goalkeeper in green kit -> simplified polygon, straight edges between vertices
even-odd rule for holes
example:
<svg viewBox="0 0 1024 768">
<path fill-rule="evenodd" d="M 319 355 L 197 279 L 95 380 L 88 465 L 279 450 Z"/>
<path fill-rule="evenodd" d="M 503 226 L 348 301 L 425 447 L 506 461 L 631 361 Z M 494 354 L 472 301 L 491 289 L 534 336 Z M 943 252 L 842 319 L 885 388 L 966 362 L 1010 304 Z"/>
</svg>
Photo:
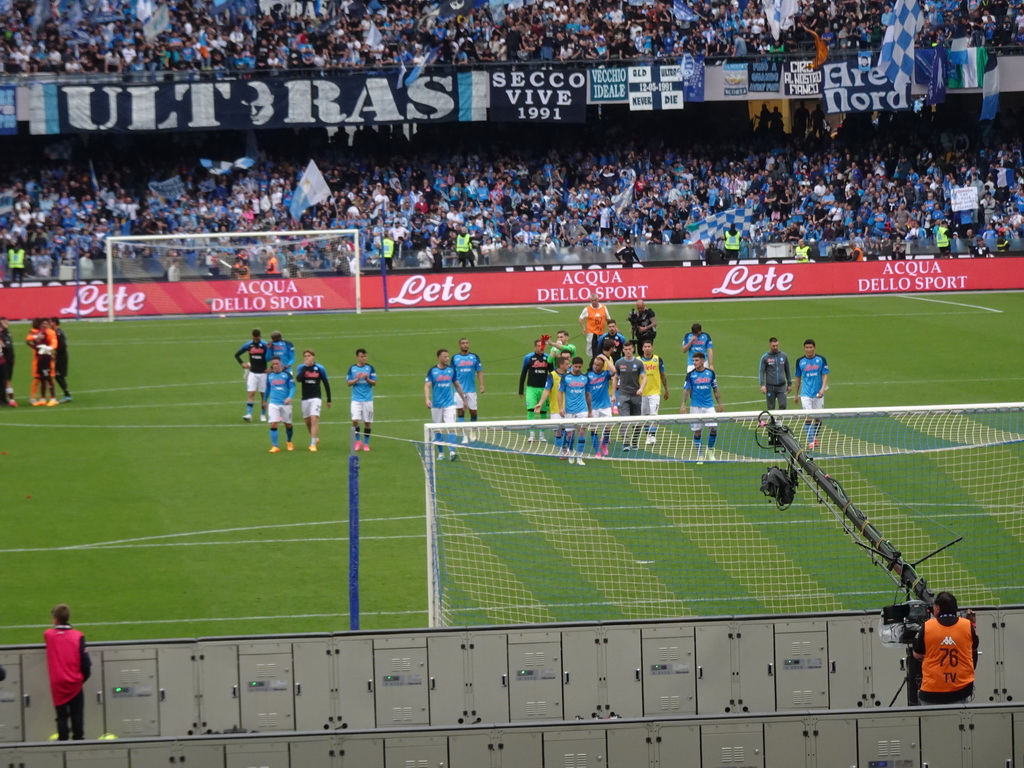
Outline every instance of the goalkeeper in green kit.
<svg viewBox="0 0 1024 768">
<path fill-rule="evenodd" d="M 525 397 L 527 419 L 544 418 L 547 413 L 547 403 L 544 404 L 544 409 L 541 414 L 535 414 L 534 408 L 540 403 L 549 374 L 554 368 L 545 353 L 546 348 L 550 339 L 550 335 L 544 335 L 534 342 L 534 351 L 524 357 L 519 382 L 518 393 L 521 398 Z M 532 442 L 535 438 L 535 433 L 531 430 L 528 440 Z"/>
</svg>

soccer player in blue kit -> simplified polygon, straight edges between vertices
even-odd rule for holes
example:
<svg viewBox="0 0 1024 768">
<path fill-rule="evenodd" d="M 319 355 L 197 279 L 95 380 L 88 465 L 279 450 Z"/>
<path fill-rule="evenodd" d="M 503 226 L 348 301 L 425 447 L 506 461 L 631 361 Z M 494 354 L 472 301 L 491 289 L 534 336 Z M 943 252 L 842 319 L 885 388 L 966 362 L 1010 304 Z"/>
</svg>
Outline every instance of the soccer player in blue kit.
<svg viewBox="0 0 1024 768">
<path fill-rule="evenodd" d="M 280 453 L 278 430 L 278 424 L 284 423 L 286 430 L 286 447 L 288 451 L 293 451 L 292 399 L 295 392 L 295 383 L 290 373 L 284 370 L 280 358 L 275 358 L 271 363 L 271 370 L 267 375 L 266 382 L 265 399 L 268 405 L 268 413 L 270 437 L 272 446 L 269 453 Z"/>
<path fill-rule="evenodd" d="M 707 367 L 713 370 L 713 343 L 709 334 L 703 332 L 701 323 L 694 323 L 691 327 L 691 331 L 684 336 L 682 351 L 688 355 L 687 368 L 688 372 L 694 369 L 695 365 L 694 360 L 695 354 L 699 352 L 704 355 Z"/>
<path fill-rule="evenodd" d="M 351 417 L 356 439 L 352 450 L 370 451 L 370 443 L 374 410 L 373 397 L 373 389 L 376 385 L 377 379 L 375 368 L 367 363 L 367 351 L 361 348 L 356 350 L 356 364 L 350 367 L 347 376 L 347 383 L 351 390 Z M 359 424 L 361 420 L 364 426 L 362 438 L 360 435 Z"/>
<path fill-rule="evenodd" d="M 482 363 L 478 355 L 470 351 L 468 339 L 462 337 L 459 341 L 459 352 L 452 357 L 451 364 L 456 369 L 458 381 L 465 396 L 456 395 L 457 416 L 459 421 L 464 421 L 465 411 L 469 410 L 471 422 L 476 422 L 478 418 L 478 394 L 483 394 L 485 390 Z M 475 433 L 469 431 L 462 439 L 462 444 L 467 444 L 471 439 L 475 439 Z"/>
<path fill-rule="evenodd" d="M 588 389 L 591 399 L 592 418 L 611 418 L 613 413 L 610 395 L 609 382 L 614 382 L 615 376 L 614 367 L 601 356 L 594 358 L 591 371 L 587 373 L 588 383 Z M 591 440 L 595 458 L 602 458 L 608 455 L 611 430 L 610 425 L 605 425 L 602 436 L 595 428 L 591 433 Z"/>
<path fill-rule="evenodd" d="M 804 345 L 804 355 L 796 362 L 794 376 L 795 380 L 794 397 L 799 397 L 803 410 L 819 409 L 824 407 L 824 396 L 827 388 L 829 371 L 827 361 L 823 356 L 816 354 L 816 342 L 812 339 L 806 339 Z M 822 419 L 809 419 L 805 420 L 805 431 L 809 449 L 815 449 Z"/>
<path fill-rule="evenodd" d="M 698 351 L 694 356 L 694 369 L 687 373 L 684 385 L 684 399 L 679 413 L 685 413 L 689 402 L 689 412 L 694 415 L 713 414 L 717 411 L 722 412 L 723 406 L 719 391 L 715 372 L 705 366 L 705 355 Z M 704 458 L 701 439 L 703 427 L 707 426 L 710 430 L 707 445 L 707 460 L 714 460 L 714 448 L 717 438 L 717 421 L 693 421 L 690 426 L 697 451 L 697 464 L 703 464 Z"/>
<path fill-rule="evenodd" d="M 331 389 L 327 373 L 324 367 L 316 362 L 314 349 L 306 349 L 303 353 L 303 363 L 296 372 L 296 379 L 301 389 L 301 406 L 303 418 L 307 426 L 311 441 L 309 448 L 310 452 L 317 452 L 319 440 L 319 419 L 322 407 L 321 384 L 326 392 L 327 408 L 331 407 Z"/>
<path fill-rule="evenodd" d="M 431 411 L 431 415 L 433 423 L 455 423 L 456 417 L 455 392 L 464 397 L 455 369 L 450 364 L 450 355 L 447 349 L 442 348 L 437 351 L 437 364 L 428 371 L 425 379 L 424 392 L 426 405 Z M 438 432 L 435 436 L 438 443 L 438 456 L 443 458 L 443 449 L 442 442 L 450 442 L 451 437 Z M 457 458 L 455 447 L 450 447 L 449 459 L 454 462 Z"/>
<path fill-rule="evenodd" d="M 562 394 L 563 409 L 561 414 L 563 419 L 572 419 L 589 418 L 592 413 L 592 402 L 588 376 L 582 373 L 583 359 L 577 356 L 573 358 L 571 371 L 563 376 L 559 385 L 559 390 Z M 575 430 L 567 429 L 564 445 L 569 447 L 569 464 L 585 465 L 582 457 L 585 447 L 585 442 L 577 448 L 581 457 L 572 456 L 577 443 Z"/>
<path fill-rule="evenodd" d="M 295 360 L 295 349 L 293 344 L 289 341 L 283 339 L 280 331 L 274 330 L 271 335 L 271 342 L 269 345 L 269 359 L 278 358 L 282 360 L 282 366 L 284 370 L 290 372 Z"/>
<path fill-rule="evenodd" d="M 255 395 L 258 390 L 262 397 L 266 387 L 266 375 L 270 357 L 268 344 L 262 340 L 260 330 L 255 328 L 252 332 L 252 340 L 241 346 L 235 354 L 235 358 L 246 371 L 247 405 L 243 420 L 251 423 Z M 260 421 L 266 421 L 267 404 L 265 399 L 262 400 Z M 248 361 L 243 362 L 242 357 L 243 353 L 248 353 Z"/>
</svg>

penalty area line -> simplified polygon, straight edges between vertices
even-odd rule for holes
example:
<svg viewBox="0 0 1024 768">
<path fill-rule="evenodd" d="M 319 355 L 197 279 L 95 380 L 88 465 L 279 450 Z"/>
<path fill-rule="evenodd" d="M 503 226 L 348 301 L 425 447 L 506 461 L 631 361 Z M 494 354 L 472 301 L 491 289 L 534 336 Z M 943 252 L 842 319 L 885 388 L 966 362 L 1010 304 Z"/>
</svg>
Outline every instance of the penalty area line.
<svg viewBox="0 0 1024 768">
<path fill-rule="evenodd" d="M 901 298 L 912 299 L 922 301 L 976 309 L 996 313 L 1003 313 L 1003 310 L 983 306 L 936 299 L 932 298 L 906 294 L 901 294 Z"/>
</svg>

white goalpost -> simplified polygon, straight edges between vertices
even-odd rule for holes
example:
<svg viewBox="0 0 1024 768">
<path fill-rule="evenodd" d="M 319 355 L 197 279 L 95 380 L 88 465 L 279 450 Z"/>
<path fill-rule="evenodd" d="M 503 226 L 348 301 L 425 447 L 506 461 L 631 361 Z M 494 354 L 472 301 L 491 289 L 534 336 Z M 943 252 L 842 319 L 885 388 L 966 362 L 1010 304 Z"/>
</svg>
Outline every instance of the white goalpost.
<svg viewBox="0 0 1024 768">
<path fill-rule="evenodd" d="M 338 277 L 353 278 L 333 287 L 330 295 L 335 305 L 323 309 L 362 312 L 360 229 L 336 229 L 256 232 L 195 232 L 161 235 L 112 236 L 105 240 L 106 264 L 107 317 L 112 321 L 117 318 L 116 284 L 123 282 L 135 283 L 160 281 L 185 283 L 206 280 L 304 280 Z M 272 258 L 276 258 L 278 273 L 269 275 L 266 271 Z M 174 306 L 168 306 L 165 314 L 176 314 Z M 265 311 L 274 311 L 275 307 L 267 307 Z"/>
<path fill-rule="evenodd" d="M 787 469 L 787 457 L 767 442 L 761 412 L 697 416 L 671 415 L 558 422 L 549 420 L 426 424 L 420 450 L 425 472 L 430 624 L 436 626 L 877 609 L 893 599 L 895 587 L 861 545 L 847 521 L 827 504 L 806 476 L 799 480 L 793 505 L 783 508 L 761 492 L 762 475 L 772 466 Z M 773 412 L 801 447 L 935 589 L 952 590 L 965 605 L 1001 605 L 1024 602 L 1024 403 Z M 713 447 L 708 419 L 718 422 Z"/>
</svg>

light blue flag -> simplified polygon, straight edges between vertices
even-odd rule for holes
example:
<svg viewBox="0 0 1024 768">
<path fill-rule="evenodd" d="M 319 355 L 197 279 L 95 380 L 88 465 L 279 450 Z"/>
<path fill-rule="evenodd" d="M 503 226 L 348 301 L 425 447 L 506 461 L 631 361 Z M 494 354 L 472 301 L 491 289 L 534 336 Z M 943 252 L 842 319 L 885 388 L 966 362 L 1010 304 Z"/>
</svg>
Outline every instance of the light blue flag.
<svg viewBox="0 0 1024 768">
<path fill-rule="evenodd" d="M 406 87 L 411 86 L 420 76 L 425 68 L 429 67 L 437 58 L 441 47 L 434 47 L 427 55 L 422 63 L 414 67 L 406 79 L 405 84 Z"/>
<path fill-rule="evenodd" d="M 330 196 L 330 189 L 321 172 L 313 160 L 311 160 L 304 172 L 294 192 L 289 209 L 292 218 L 298 221 L 305 210 L 322 202 Z"/>
</svg>

